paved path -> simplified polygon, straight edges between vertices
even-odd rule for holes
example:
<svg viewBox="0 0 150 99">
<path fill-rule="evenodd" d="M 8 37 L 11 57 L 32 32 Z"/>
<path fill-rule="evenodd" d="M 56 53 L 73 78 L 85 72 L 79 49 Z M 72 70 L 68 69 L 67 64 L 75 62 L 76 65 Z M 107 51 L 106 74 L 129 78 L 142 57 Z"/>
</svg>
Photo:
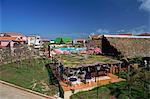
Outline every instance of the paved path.
<svg viewBox="0 0 150 99">
<path fill-rule="evenodd" d="M 44 97 L 31 93 L 17 88 L 10 86 L 0 83 L 0 99 L 46 99 L 48 98 Z"/>
</svg>

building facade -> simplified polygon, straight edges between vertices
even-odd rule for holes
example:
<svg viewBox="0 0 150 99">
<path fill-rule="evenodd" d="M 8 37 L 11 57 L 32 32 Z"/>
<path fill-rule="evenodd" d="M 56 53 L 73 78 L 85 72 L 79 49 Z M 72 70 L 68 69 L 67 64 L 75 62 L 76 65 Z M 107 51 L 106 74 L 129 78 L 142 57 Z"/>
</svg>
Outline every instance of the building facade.
<svg viewBox="0 0 150 99">
<path fill-rule="evenodd" d="M 19 39 L 21 45 L 22 44 L 26 44 L 27 42 L 27 37 L 21 33 L 13 32 L 6 32 L 2 33 L 3 35 L 3 37 L 15 37 Z"/>
<path fill-rule="evenodd" d="M 34 46 L 34 48 L 41 48 L 42 46 L 42 40 L 40 36 L 36 35 L 30 35 L 32 36 L 28 36 L 28 45 L 30 46 Z"/>
</svg>

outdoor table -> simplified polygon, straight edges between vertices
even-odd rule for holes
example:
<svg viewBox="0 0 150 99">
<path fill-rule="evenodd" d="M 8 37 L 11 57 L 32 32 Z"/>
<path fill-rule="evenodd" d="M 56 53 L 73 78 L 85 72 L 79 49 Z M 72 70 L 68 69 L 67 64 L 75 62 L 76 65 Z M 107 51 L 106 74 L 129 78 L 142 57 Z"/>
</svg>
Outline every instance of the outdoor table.
<svg viewBox="0 0 150 99">
<path fill-rule="evenodd" d="M 69 81 L 70 81 L 72 85 L 74 85 L 78 83 L 77 78 L 78 77 L 73 77 L 75 76 L 71 77 L 70 76 Z"/>
<path fill-rule="evenodd" d="M 78 78 L 69 78 L 69 81 L 73 82 L 78 80 L 76 79 Z"/>
</svg>

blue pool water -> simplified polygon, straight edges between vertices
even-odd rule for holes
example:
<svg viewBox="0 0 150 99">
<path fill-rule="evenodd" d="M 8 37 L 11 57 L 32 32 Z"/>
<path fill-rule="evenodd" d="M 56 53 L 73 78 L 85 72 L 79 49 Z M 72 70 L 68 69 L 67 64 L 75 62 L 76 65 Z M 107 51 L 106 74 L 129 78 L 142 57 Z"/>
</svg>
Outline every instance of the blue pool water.
<svg viewBox="0 0 150 99">
<path fill-rule="evenodd" d="M 65 51 L 66 50 L 70 52 L 74 51 L 78 52 L 84 50 L 86 50 L 86 48 L 59 48 L 60 50 Z"/>
</svg>

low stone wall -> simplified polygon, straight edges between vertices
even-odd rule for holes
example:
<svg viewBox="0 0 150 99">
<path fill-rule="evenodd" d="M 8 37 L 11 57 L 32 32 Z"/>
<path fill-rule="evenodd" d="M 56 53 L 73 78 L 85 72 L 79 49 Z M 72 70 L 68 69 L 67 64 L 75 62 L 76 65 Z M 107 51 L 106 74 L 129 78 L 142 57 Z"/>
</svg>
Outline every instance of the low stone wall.
<svg viewBox="0 0 150 99">
<path fill-rule="evenodd" d="M 35 57 L 38 57 L 39 55 L 39 51 L 38 51 L 34 49 L 30 50 L 24 47 L 18 47 L 20 48 L 15 48 L 12 50 L 8 48 L 0 49 L 0 65 L 14 62 L 19 62 L 25 59 L 31 59 Z"/>
</svg>

